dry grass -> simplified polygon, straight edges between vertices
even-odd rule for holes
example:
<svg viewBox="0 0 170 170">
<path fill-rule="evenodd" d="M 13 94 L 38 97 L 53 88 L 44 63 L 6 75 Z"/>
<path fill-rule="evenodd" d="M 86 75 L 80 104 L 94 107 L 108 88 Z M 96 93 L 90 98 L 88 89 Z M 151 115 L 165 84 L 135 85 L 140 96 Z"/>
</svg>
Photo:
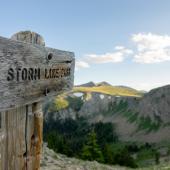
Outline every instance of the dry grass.
<svg viewBox="0 0 170 170">
<path fill-rule="evenodd" d="M 142 95 L 142 93 L 141 93 L 136 90 L 120 87 L 108 86 L 95 86 L 93 87 L 74 87 L 73 91 L 76 92 L 96 92 L 106 94 L 117 96 L 126 96 L 141 97 Z"/>
</svg>

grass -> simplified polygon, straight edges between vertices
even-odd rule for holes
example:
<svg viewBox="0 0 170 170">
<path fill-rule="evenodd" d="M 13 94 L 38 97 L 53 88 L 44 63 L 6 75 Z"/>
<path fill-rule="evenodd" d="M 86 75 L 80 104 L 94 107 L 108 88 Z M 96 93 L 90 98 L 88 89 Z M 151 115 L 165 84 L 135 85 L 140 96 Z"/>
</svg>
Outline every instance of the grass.
<svg viewBox="0 0 170 170">
<path fill-rule="evenodd" d="M 135 123 L 137 127 L 137 130 L 135 131 L 142 131 L 142 130 L 148 133 L 152 131 L 154 132 L 158 131 L 161 126 L 162 126 L 162 122 L 158 120 L 150 120 L 152 119 L 148 116 L 144 117 L 145 116 L 139 116 L 139 113 L 132 110 L 128 108 L 128 104 L 127 101 L 120 100 L 120 102 L 118 103 L 115 102 L 110 104 L 108 114 L 113 114 L 113 113 L 117 114 L 121 114 L 122 116 L 126 118 L 129 123 Z"/>
<path fill-rule="evenodd" d="M 84 99 L 87 100 L 91 98 L 91 93 L 94 92 L 99 93 L 116 96 L 121 96 L 138 97 L 142 97 L 143 94 L 136 90 L 126 88 L 122 87 L 106 86 L 95 86 L 93 87 L 75 87 L 73 88 L 73 92 L 80 92 L 84 93 Z M 75 106 L 77 111 L 79 110 L 82 105 L 82 103 L 81 98 L 76 99 L 76 97 L 74 98 L 67 98 L 66 95 L 68 94 L 63 94 L 56 97 L 51 104 L 49 104 L 48 108 L 45 109 L 47 109 L 52 112 L 53 112 L 70 107 L 72 105 L 74 105 Z M 127 106 L 126 103 L 121 103 L 115 108 L 114 112 L 122 111 L 126 109 Z M 77 107 L 76 108 L 76 103 L 79 106 Z"/>
<path fill-rule="evenodd" d="M 115 112 L 122 112 L 126 111 L 128 107 L 128 103 L 125 101 L 122 100 L 117 104 L 114 103 L 113 110 Z"/>
<path fill-rule="evenodd" d="M 150 117 L 148 116 L 146 117 L 140 117 L 138 120 L 138 130 L 146 130 L 148 132 L 155 131 L 159 130 L 159 129 L 161 125 L 161 123 L 160 122 L 152 121 Z"/>
<path fill-rule="evenodd" d="M 81 108 L 83 104 L 83 99 L 82 101 L 81 97 L 71 96 L 66 95 L 68 94 L 60 94 L 62 95 L 58 95 L 54 100 L 53 98 L 52 102 L 48 103 L 44 109 L 46 113 L 47 111 L 51 112 L 54 112 L 69 108 L 71 108 L 75 111 L 79 111 Z"/>
<path fill-rule="evenodd" d="M 68 108 L 69 104 L 70 103 L 66 100 L 64 95 L 60 95 L 56 97 L 53 101 L 48 104 L 46 110 L 50 112 L 54 112 L 64 109 Z"/>
<path fill-rule="evenodd" d="M 126 110 L 128 111 L 123 112 L 123 116 L 125 116 L 130 124 L 131 123 L 137 122 L 138 118 L 138 113 L 137 112 L 133 112 L 130 110 Z"/>
<path fill-rule="evenodd" d="M 86 92 L 86 93 L 90 92 L 94 92 L 106 94 L 119 96 L 127 96 L 138 97 L 142 97 L 142 93 L 139 92 L 139 91 L 131 89 L 124 88 L 122 87 L 106 86 L 96 86 L 92 87 L 74 87 L 73 91 L 76 92 Z"/>
<path fill-rule="evenodd" d="M 81 108 L 83 104 L 83 99 L 82 101 L 81 97 L 71 97 L 69 96 L 68 95 L 67 100 L 69 103 L 69 107 L 76 111 L 79 111 Z"/>
</svg>

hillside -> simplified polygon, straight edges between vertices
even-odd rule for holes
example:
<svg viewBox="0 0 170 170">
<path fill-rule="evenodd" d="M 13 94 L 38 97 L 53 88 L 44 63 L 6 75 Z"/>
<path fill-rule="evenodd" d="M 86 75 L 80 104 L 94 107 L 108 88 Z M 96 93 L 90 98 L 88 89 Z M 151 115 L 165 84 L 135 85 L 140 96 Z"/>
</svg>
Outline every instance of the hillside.
<svg viewBox="0 0 170 170">
<path fill-rule="evenodd" d="M 141 97 L 142 95 L 142 93 L 134 89 L 129 89 L 131 88 L 117 86 L 103 85 L 99 85 L 95 86 L 89 87 L 84 86 L 74 87 L 73 91 L 76 92 L 84 92 L 82 93 L 87 92 L 85 93 L 89 92 L 91 93 L 93 92 L 105 94 L 116 96 L 128 96 Z"/>
<path fill-rule="evenodd" d="M 41 161 L 41 169 L 44 170 L 131 170 L 133 169 L 119 166 L 112 166 L 101 164 L 95 161 L 84 161 L 79 159 L 73 158 L 68 158 L 67 156 L 57 153 L 50 149 L 45 146 L 44 145 L 43 151 L 43 155 Z M 170 166 L 170 164 L 169 162 L 157 166 L 153 166 L 146 168 L 138 168 L 135 170 L 163 170 L 167 169 L 168 170 Z"/>
<path fill-rule="evenodd" d="M 44 151 L 43 156 L 41 162 L 41 169 L 44 170 L 79 170 L 131 170 L 128 168 L 122 168 L 119 166 L 109 166 L 101 164 L 95 161 L 91 162 L 89 161 L 85 161 L 78 159 L 72 158 L 68 158 L 67 156 L 60 154 L 55 153 L 53 150 L 49 149 L 46 147 L 44 147 Z"/>
<path fill-rule="evenodd" d="M 124 86 L 119 86 L 117 87 L 109 85 L 105 86 L 101 85 L 101 86 L 96 85 L 91 87 L 76 87 L 70 92 L 58 96 L 50 101 L 46 101 L 44 109 L 45 127 L 44 131 L 45 135 L 45 141 L 49 141 L 49 147 L 53 149 L 69 156 L 71 155 L 75 157 L 82 158 L 82 149 L 88 140 L 87 136 L 95 131 L 97 138 L 96 140 L 103 155 L 104 161 L 107 164 L 118 164 L 124 166 L 135 167 L 136 165 L 139 167 L 151 166 L 152 165 L 161 158 L 167 162 L 170 152 L 170 136 L 168 135 L 170 132 L 170 85 L 154 89 L 147 93 L 141 93 L 134 89 Z M 103 162 L 102 157 L 99 162 Z M 94 158 L 91 160 L 95 160 L 99 158 Z"/>
<path fill-rule="evenodd" d="M 166 134 L 170 132 L 170 86 L 161 87 L 150 91 L 150 92 L 143 94 L 133 89 L 122 86 L 117 87 L 113 86 L 96 86 L 91 87 L 74 87 L 73 91 L 63 95 L 59 96 L 52 101 L 47 101 L 45 108 L 45 119 L 48 120 L 49 115 L 55 119 L 58 118 L 64 119 L 68 117 L 75 119 L 77 115 L 85 117 L 91 122 L 111 122 L 115 124 L 118 132 L 122 140 L 128 140 L 154 142 L 158 142 L 162 140 L 169 140 L 170 136 Z"/>
<path fill-rule="evenodd" d="M 82 87 L 92 87 L 97 85 L 93 82 L 91 80 L 90 82 L 83 84 L 77 86 L 77 87 L 81 86 Z"/>
<path fill-rule="evenodd" d="M 116 166 L 112 166 L 101 164 L 95 161 L 84 161 L 79 159 L 73 158 L 68 158 L 67 156 L 57 153 L 50 149 L 45 146 L 43 150 L 43 155 L 41 161 L 41 169 L 44 170 L 131 170 L 133 169 L 124 167 Z M 141 168 L 135 170 L 168 170 L 170 166 L 170 162 L 166 163 L 164 163 L 160 165 L 148 167 L 149 168 Z"/>
<path fill-rule="evenodd" d="M 147 116 L 149 112 L 152 119 L 156 118 L 159 119 L 160 122 L 164 122 L 166 125 L 170 124 L 170 85 L 168 85 L 166 86 L 160 87 L 152 90 L 149 92 L 145 94 L 140 103 L 139 106 L 138 110 L 139 110 L 141 115 L 142 113 L 145 116 Z"/>
</svg>

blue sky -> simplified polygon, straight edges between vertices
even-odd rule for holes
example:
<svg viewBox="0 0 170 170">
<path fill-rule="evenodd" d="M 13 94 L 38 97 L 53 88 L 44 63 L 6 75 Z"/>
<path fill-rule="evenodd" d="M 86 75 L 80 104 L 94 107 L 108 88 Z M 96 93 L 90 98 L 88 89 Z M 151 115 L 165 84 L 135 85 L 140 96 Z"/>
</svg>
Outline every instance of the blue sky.
<svg viewBox="0 0 170 170">
<path fill-rule="evenodd" d="M 166 84 L 170 84 L 170 8 L 170 0 L 83 0 L 31 0 L 27 1 L 21 0 L 3 0 L 0 6 L 0 35 L 9 38 L 12 34 L 22 30 L 31 30 L 40 33 L 44 38 L 47 46 L 59 49 L 67 50 L 75 52 L 76 60 L 75 84 L 85 83 L 89 81 L 99 82 L 106 81 L 114 85 L 125 85 L 140 89 L 148 90 L 155 87 L 161 86 Z"/>
</svg>

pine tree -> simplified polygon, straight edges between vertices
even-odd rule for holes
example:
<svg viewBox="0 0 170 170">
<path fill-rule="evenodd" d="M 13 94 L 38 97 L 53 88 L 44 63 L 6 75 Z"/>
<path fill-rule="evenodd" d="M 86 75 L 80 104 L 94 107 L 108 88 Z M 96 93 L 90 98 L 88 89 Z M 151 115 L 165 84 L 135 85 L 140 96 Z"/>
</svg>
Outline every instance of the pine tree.
<svg viewBox="0 0 170 170">
<path fill-rule="evenodd" d="M 103 155 L 99 146 L 97 143 L 96 133 L 93 130 L 89 135 L 87 141 L 87 143 L 83 146 L 82 153 L 82 158 L 86 160 L 91 160 L 89 161 L 95 160 L 99 162 L 104 162 L 104 160 Z"/>
</svg>

